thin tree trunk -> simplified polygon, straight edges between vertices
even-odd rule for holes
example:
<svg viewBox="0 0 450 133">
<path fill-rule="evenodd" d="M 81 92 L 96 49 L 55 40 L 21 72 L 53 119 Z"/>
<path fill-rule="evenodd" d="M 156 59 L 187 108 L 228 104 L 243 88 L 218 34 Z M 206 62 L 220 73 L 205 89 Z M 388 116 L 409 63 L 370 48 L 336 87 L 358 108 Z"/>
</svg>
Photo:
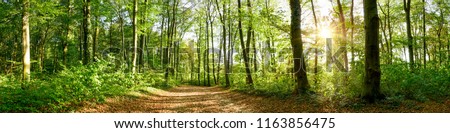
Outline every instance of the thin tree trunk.
<svg viewBox="0 0 450 133">
<path fill-rule="evenodd" d="M 128 68 L 128 60 L 127 56 L 128 52 L 128 48 L 125 48 L 125 42 L 123 41 L 125 41 L 124 37 L 125 39 L 124 31 L 123 22 L 123 18 L 121 14 L 119 16 L 120 25 L 121 39 L 121 45 L 123 53 L 123 60 L 127 65 Z"/>
<path fill-rule="evenodd" d="M 224 65 L 225 73 L 226 87 L 228 87 L 230 86 L 229 73 L 229 59 L 227 59 L 227 55 L 229 56 L 229 54 L 227 54 L 227 40 L 226 35 L 227 35 L 226 24 L 227 17 L 226 13 L 227 7 L 225 3 L 223 3 L 223 16 L 222 20 L 223 38 L 223 45 L 224 63 L 223 61 Z M 217 3 L 217 0 L 216 1 Z M 230 36 L 229 37 L 230 39 Z"/>
<path fill-rule="evenodd" d="M 89 63 L 89 56 L 90 58 L 89 51 L 89 46 L 90 27 L 91 23 L 90 18 L 90 1 L 92 0 L 85 0 L 84 3 L 84 15 L 83 24 L 84 24 L 83 28 L 84 32 L 83 37 L 84 42 L 83 43 L 83 64 L 86 65 Z"/>
<path fill-rule="evenodd" d="M 389 53 L 389 64 L 392 64 L 393 60 L 393 52 L 392 37 L 391 19 L 390 16 L 390 0 L 387 0 L 387 23 L 389 35 L 389 48 L 390 46 Z"/>
<path fill-rule="evenodd" d="M 66 34 L 65 39 L 63 45 L 63 63 L 66 67 L 67 65 L 67 57 L 68 47 L 68 43 L 71 39 L 70 40 L 70 35 L 69 35 L 71 31 L 70 24 L 71 20 L 70 22 L 71 16 L 71 0 L 67 0 L 67 19 L 66 30 Z"/>
<path fill-rule="evenodd" d="M 425 8 L 426 4 L 425 0 L 422 0 L 423 4 L 423 17 L 422 15 L 423 23 L 423 57 L 424 65 L 424 69 L 426 69 L 426 61 L 427 63 L 426 56 L 427 52 L 426 37 L 426 26 L 425 22 L 426 16 L 426 12 Z"/>
<path fill-rule="evenodd" d="M 134 0 L 133 11 L 132 16 L 133 14 L 133 21 L 132 19 L 133 29 L 133 47 L 134 45 L 133 49 L 134 49 L 132 60 L 133 59 L 132 69 L 132 73 L 135 74 L 136 72 L 137 58 L 138 46 L 138 42 L 137 38 L 138 40 L 137 29 L 138 31 L 137 26 L 137 18 L 136 14 L 137 16 L 138 7 L 138 3 L 137 1 L 139 0 Z"/>
<path fill-rule="evenodd" d="M 202 30 L 202 22 L 199 22 L 198 40 L 197 45 L 198 66 L 197 70 L 198 84 L 199 86 L 201 83 L 201 79 L 200 81 L 201 75 L 201 51 L 200 47 L 201 48 Z"/>
<path fill-rule="evenodd" d="M 347 33 L 346 29 L 344 13 L 342 7 L 340 0 L 337 0 L 338 7 L 339 13 L 339 18 L 341 26 L 342 37 L 341 42 L 342 40 L 341 45 L 345 48 L 342 56 L 344 61 L 344 67 L 346 71 L 350 70 L 348 68 L 348 63 L 347 50 L 346 46 L 347 48 Z"/>
<path fill-rule="evenodd" d="M 228 4 L 227 14 L 229 15 L 226 15 L 231 17 L 228 20 L 228 52 L 227 69 L 228 69 L 226 73 L 227 73 L 228 78 L 231 78 L 230 75 L 232 73 L 233 59 L 232 61 L 233 53 L 233 47 L 235 46 L 232 46 L 234 37 L 233 38 L 232 24 L 231 15 L 231 11 L 230 7 L 231 3 L 230 1 Z M 231 85 L 231 81 L 229 79 L 228 81 L 229 85 Z M 225 20 L 227 20 L 226 18 Z"/>
<path fill-rule="evenodd" d="M 143 71 L 144 61 L 144 45 L 146 40 L 145 39 L 145 35 L 143 34 L 141 34 L 140 37 L 139 55 L 139 71 L 137 71 L 141 73 Z M 146 16 L 148 15 L 146 15 L 147 9 L 146 10 L 148 1 L 146 0 L 144 2 L 144 9 L 143 14 L 141 11 L 141 16 L 142 18 L 140 23 L 141 25 L 145 25 Z M 142 33 L 146 33 L 146 28 L 143 28 L 141 29 Z"/>
<path fill-rule="evenodd" d="M 22 2 L 23 6 L 22 27 L 22 36 L 23 54 L 23 75 L 22 77 L 23 81 L 28 82 L 31 80 L 30 71 L 31 64 L 30 59 L 30 38 L 29 19 L 29 13 L 30 1 L 28 0 L 23 0 Z"/>
<path fill-rule="evenodd" d="M 239 35 L 242 51 L 243 56 L 244 60 L 246 74 L 247 76 L 246 80 L 247 84 L 253 87 L 253 82 L 249 66 L 248 59 L 248 52 L 246 47 L 244 43 L 242 27 L 242 21 L 241 4 L 241 0 L 238 0 L 238 23 Z M 249 46 L 249 37 L 247 37 L 247 43 Z M 251 25 L 249 28 L 249 31 L 251 31 Z"/>
<path fill-rule="evenodd" d="M 41 38 L 42 36 L 42 38 L 40 42 L 40 44 L 38 44 L 40 48 L 39 47 L 40 51 L 39 49 L 40 57 L 39 55 L 40 61 L 40 65 L 39 67 L 41 72 L 43 71 L 45 64 L 44 66 L 45 58 L 45 46 L 47 38 L 47 34 L 50 27 L 49 23 L 47 23 L 46 27 L 43 33 L 42 34 Z"/>
<path fill-rule="evenodd" d="M 99 30 L 100 30 L 98 26 L 97 18 L 99 17 L 95 16 L 94 19 L 95 22 L 93 23 L 95 24 L 94 27 L 95 31 L 94 29 L 93 42 L 93 46 L 92 61 L 95 62 L 96 58 L 96 54 L 98 42 Z"/>
<path fill-rule="evenodd" d="M 403 0 L 404 8 L 406 15 L 406 21 L 407 31 L 408 45 L 409 59 L 410 69 L 413 70 L 414 70 L 414 58 L 413 43 L 412 45 L 413 38 L 411 34 L 411 28 L 410 11 L 410 6 L 411 0 Z"/>
<path fill-rule="evenodd" d="M 208 86 L 211 86 L 210 81 L 210 75 L 209 60 L 209 56 L 210 52 L 208 51 L 210 51 L 209 46 L 209 24 L 210 18 L 208 17 L 212 17 L 210 15 L 210 7 L 208 2 L 208 13 L 206 23 L 206 43 L 207 41 L 206 46 L 206 53 L 205 57 L 207 74 Z"/>
<path fill-rule="evenodd" d="M 212 55 L 211 53 L 212 59 L 212 73 L 215 86 L 217 83 L 217 78 L 215 72 L 216 74 L 215 69 L 215 54 L 214 39 L 214 26 L 213 28 L 214 24 L 214 19 L 212 15 L 210 13 L 210 18 L 209 16 L 210 21 L 210 25 L 211 35 L 210 33 L 211 39 L 211 47 Z M 210 6 L 212 6 L 211 4 Z"/>
<path fill-rule="evenodd" d="M 257 55 L 256 44 L 255 37 L 255 33 L 256 32 L 252 31 L 252 40 L 253 54 L 253 58 L 254 72 L 256 73 L 258 70 Z"/>
<path fill-rule="evenodd" d="M 79 37 L 79 60 L 82 61 L 83 59 L 83 43 L 84 45 L 83 41 L 84 33 L 83 34 L 84 20 L 80 26 L 80 27 L 79 31 L 80 29 Z"/>
<path fill-rule="evenodd" d="M 317 85 L 318 73 L 318 50 L 319 46 L 317 46 L 318 44 L 318 40 L 319 36 L 318 32 L 319 32 L 317 19 L 315 11 L 314 0 L 310 0 L 311 3 L 313 16 L 314 20 L 315 32 L 316 32 L 314 42 L 315 50 L 314 67 L 314 72 L 315 76 L 314 80 L 314 84 Z M 352 37 L 351 41 L 352 43 L 350 44 L 353 44 L 353 30 L 352 31 L 351 37 Z M 352 10 L 351 13 L 353 16 L 353 5 L 351 9 Z M 353 49 L 352 50 L 352 62 L 353 60 Z M 352 24 L 352 29 L 353 29 L 353 25 Z M 351 45 L 352 47 L 353 48 L 353 45 Z M 351 19 L 353 19 L 352 17 Z"/>
<path fill-rule="evenodd" d="M 354 42 L 354 32 L 355 28 L 353 27 L 355 27 L 354 20 L 354 0 L 352 0 L 351 3 L 350 14 L 351 30 L 350 40 L 351 54 L 352 58 L 351 56 L 351 66 L 353 69 L 354 65 L 355 57 Z"/>
</svg>

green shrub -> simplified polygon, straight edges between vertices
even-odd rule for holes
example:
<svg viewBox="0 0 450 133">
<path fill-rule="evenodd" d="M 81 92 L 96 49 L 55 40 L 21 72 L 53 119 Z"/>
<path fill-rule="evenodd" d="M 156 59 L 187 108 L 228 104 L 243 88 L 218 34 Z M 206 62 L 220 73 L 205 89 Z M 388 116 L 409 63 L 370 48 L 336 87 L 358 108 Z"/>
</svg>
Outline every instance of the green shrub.
<svg viewBox="0 0 450 133">
<path fill-rule="evenodd" d="M 441 100 L 447 98 L 450 94 L 450 70 L 446 69 L 418 69 L 413 72 L 411 72 L 408 68 L 399 66 L 386 66 L 382 68 L 383 73 L 382 78 L 382 91 L 392 97 L 397 96 L 403 96 L 408 99 L 416 100 L 420 101 L 435 100 Z"/>
<path fill-rule="evenodd" d="M 21 84 L 21 81 L 16 79 L 11 76 L 0 76 L 0 112 L 68 112 L 74 110 L 85 102 L 101 103 L 109 96 L 122 95 L 130 91 L 142 80 L 148 80 L 154 78 L 143 78 L 146 76 L 134 76 L 128 73 L 125 73 L 121 70 L 107 70 L 109 63 L 104 61 L 100 61 L 87 66 L 78 66 L 65 69 L 54 75 L 39 74 L 33 74 L 41 76 L 27 83 Z"/>
</svg>

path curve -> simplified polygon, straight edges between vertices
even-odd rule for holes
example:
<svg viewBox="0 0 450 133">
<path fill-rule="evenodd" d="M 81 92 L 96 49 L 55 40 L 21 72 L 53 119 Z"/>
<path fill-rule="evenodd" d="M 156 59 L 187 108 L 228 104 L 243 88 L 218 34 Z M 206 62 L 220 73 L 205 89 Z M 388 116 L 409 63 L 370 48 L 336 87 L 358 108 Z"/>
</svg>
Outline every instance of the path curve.
<svg viewBox="0 0 450 133">
<path fill-rule="evenodd" d="M 250 100 L 248 96 L 220 88 L 221 87 L 210 87 L 188 86 L 179 86 L 166 91 L 162 90 L 157 90 L 151 93 L 141 93 L 134 97 L 116 97 L 107 99 L 106 103 L 83 108 L 80 112 L 159 112 L 170 113 L 189 112 L 189 113 L 204 112 L 253 112 L 245 101 Z"/>
</svg>

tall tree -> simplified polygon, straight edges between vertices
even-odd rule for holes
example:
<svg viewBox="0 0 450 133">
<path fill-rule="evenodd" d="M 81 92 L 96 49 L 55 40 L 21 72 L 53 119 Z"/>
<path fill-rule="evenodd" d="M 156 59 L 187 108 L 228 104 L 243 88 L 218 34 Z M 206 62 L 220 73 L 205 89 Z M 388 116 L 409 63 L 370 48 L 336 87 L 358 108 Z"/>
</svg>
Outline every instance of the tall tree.
<svg viewBox="0 0 450 133">
<path fill-rule="evenodd" d="M 351 57 L 351 63 L 352 63 L 351 65 L 353 66 L 355 59 L 354 61 L 355 57 L 354 42 L 354 33 L 355 29 L 354 20 L 354 0 L 351 1 L 350 16 L 351 30 L 350 37 Z"/>
<path fill-rule="evenodd" d="M 408 39 L 407 42 L 408 47 L 409 59 L 410 69 L 413 70 L 414 68 L 414 57 L 413 42 L 413 38 L 411 32 L 411 25 L 410 10 L 411 0 L 403 0 L 404 10 L 406 14 L 406 16 L 407 38 Z"/>
<path fill-rule="evenodd" d="M 92 61 L 94 62 L 96 59 L 96 55 L 98 43 L 98 41 L 100 29 L 98 25 L 98 24 L 100 20 L 98 20 L 99 17 L 95 15 L 94 16 L 94 25 L 93 23 L 94 30 L 93 37 L 92 52 Z M 111 33 L 111 30 L 110 31 Z"/>
<path fill-rule="evenodd" d="M 426 26 L 425 22 L 426 18 L 426 12 L 425 8 L 426 4 L 425 0 L 422 0 L 423 6 L 423 12 L 422 16 L 423 26 L 423 33 L 422 31 L 423 35 L 423 57 L 424 65 L 424 69 L 426 69 L 426 62 L 427 62 L 426 58 L 427 52 L 426 37 Z"/>
<path fill-rule="evenodd" d="M 66 24 L 67 22 L 66 27 L 66 34 L 65 39 L 63 43 L 63 64 L 66 65 L 67 65 L 67 56 L 68 48 L 68 44 L 70 37 L 71 27 L 70 29 L 71 15 L 71 0 L 67 0 L 67 6 L 66 4 L 67 11 Z"/>
<path fill-rule="evenodd" d="M 363 95 L 363 98 L 370 102 L 374 102 L 377 98 L 378 99 L 384 98 L 380 91 L 380 84 L 381 72 L 380 68 L 379 47 L 378 45 L 379 41 L 379 20 L 376 0 L 364 0 L 363 5 L 364 9 L 365 39 L 365 80 L 364 78 L 365 91 Z"/>
<path fill-rule="evenodd" d="M 30 37 L 29 18 L 29 14 L 30 0 L 23 0 L 22 2 L 23 6 L 22 19 L 22 36 L 23 54 L 23 81 L 25 81 L 29 82 L 30 80 L 30 69 L 31 65 L 30 58 Z"/>
<path fill-rule="evenodd" d="M 341 40 L 341 44 L 344 48 L 343 54 L 344 66 L 345 70 L 348 71 L 348 63 L 347 50 L 346 46 L 347 46 L 346 42 L 347 38 L 347 32 L 345 19 L 343 10 L 342 5 L 340 1 L 341 0 L 337 0 L 338 7 L 339 13 L 339 18 L 341 30 L 341 34 L 342 36 Z"/>
<path fill-rule="evenodd" d="M 206 23 L 206 53 L 205 57 L 206 65 L 207 76 L 208 86 L 211 86 L 210 71 L 209 60 L 210 62 L 209 54 L 210 56 L 210 41 L 209 43 L 210 29 L 209 31 L 211 20 L 211 9 L 210 5 L 211 3 L 212 2 L 208 1 L 207 8 L 207 14 L 206 18 L 207 16 Z"/>
<path fill-rule="evenodd" d="M 137 54 L 138 49 L 138 45 L 137 41 L 138 37 L 137 32 L 137 16 L 136 16 L 138 9 L 138 0 L 134 0 L 133 9 L 133 18 L 132 22 L 133 28 L 133 53 L 132 60 L 133 58 L 132 67 L 132 72 L 133 74 L 136 73 Z"/>
<path fill-rule="evenodd" d="M 144 67 L 144 44 L 146 44 L 146 39 L 145 34 L 141 34 L 139 40 L 140 38 L 139 47 L 139 72 L 142 72 L 142 67 Z M 148 0 L 145 0 L 144 3 L 144 7 L 143 12 L 140 12 L 142 18 L 141 19 L 140 24 L 142 25 L 146 25 L 145 22 L 147 14 L 147 10 Z M 146 28 L 142 28 L 140 29 L 142 33 L 146 33 Z"/>
<path fill-rule="evenodd" d="M 238 23 L 239 37 L 242 50 L 242 51 L 244 62 L 246 74 L 246 82 L 248 85 L 253 86 L 253 81 L 250 70 L 248 54 L 248 51 L 244 43 L 243 34 L 242 25 L 241 0 L 238 0 Z M 249 42 L 247 43 L 249 46 Z M 249 30 L 251 30 L 250 28 Z M 247 38 L 249 39 L 249 37 Z"/>
<path fill-rule="evenodd" d="M 291 0 L 289 1 L 291 13 L 291 15 L 290 38 L 294 60 L 294 72 L 297 82 L 296 86 L 293 93 L 295 95 L 306 92 L 309 88 L 310 87 L 308 81 L 306 73 L 306 65 L 305 60 L 303 54 L 303 48 L 301 30 L 301 8 L 300 1 L 298 0 Z"/>
<path fill-rule="evenodd" d="M 320 48 L 316 45 L 318 45 L 319 32 L 318 29 L 318 25 L 316 13 L 315 11 L 314 0 L 310 0 L 312 9 L 313 17 L 314 19 L 315 33 L 314 45 L 316 46 L 315 50 L 314 54 L 315 52 L 314 65 L 314 73 L 316 76 L 314 80 L 314 83 L 317 84 L 317 80 L 318 76 L 317 78 L 318 70 L 318 48 Z"/>
<path fill-rule="evenodd" d="M 83 64 L 86 65 L 89 63 L 89 56 L 90 58 L 89 51 L 89 46 L 90 27 L 91 23 L 90 18 L 90 0 L 84 0 L 84 5 L 83 12 L 84 10 L 83 25 Z"/>
<path fill-rule="evenodd" d="M 223 50 L 224 66 L 225 71 L 223 72 L 226 74 L 224 74 L 226 82 L 226 87 L 230 86 L 229 76 L 228 74 L 229 72 L 227 54 L 226 54 L 227 52 L 226 47 L 227 41 L 226 34 L 227 36 L 226 23 L 227 18 L 226 14 L 226 10 L 227 10 L 226 4 L 228 1 L 223 2 L 222 9 L 222 13 L 220 12 L 220 8 L 218 0 L 215 0 L 217 12 L 219 13 L 220 20 L 222 24 L 222 45 L 221 49 Z M 220 54 L 219 56 L 219 62 L 220 60 Z"/>
</svg>

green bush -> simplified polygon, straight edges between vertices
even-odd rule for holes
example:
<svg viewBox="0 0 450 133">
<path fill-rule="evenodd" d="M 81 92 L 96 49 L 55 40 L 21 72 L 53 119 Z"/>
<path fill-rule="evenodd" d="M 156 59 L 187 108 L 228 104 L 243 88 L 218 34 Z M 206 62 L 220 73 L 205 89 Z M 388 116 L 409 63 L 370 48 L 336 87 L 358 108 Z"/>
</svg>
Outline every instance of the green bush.
<svg viewBox="0 0 450 133">
<path fill-rule="evenodd" d="M 400 96 L 409 99 L 421 101 L 434 100 L 441 100 L 447 98 L 450 94 L 450 70 L 446 69 L 418 69 L 413 72 L 411 72 L 408 68 L 400 66 L 385 66 L 381 68 L 383 72 L 382 77 L 382 91 L 389 96 L 393 97 Z"/>
<path fill-rule="evenodd" d="M 102 61 L 86 66 L 79 66 L 65 69 L 55 75 L 47 76 L 44 74 L 32 74 L 40 76 L 30 82 L 21 84 L 21 81 L 16 79 L 11 76 L 2 76 L 0 79 L 0 112 L 68 112 L 74 110 L 85 102 L 93 102 L 97 103 L 102 102 L 109 96 L 121 95 L 131 90 L 137 84 L 136 82 L 143 79 L 134 77 L 131 74 L 125 73 L 121 70 L 116 71 L 107 69 L 109 63 Z"/>
</svg>

